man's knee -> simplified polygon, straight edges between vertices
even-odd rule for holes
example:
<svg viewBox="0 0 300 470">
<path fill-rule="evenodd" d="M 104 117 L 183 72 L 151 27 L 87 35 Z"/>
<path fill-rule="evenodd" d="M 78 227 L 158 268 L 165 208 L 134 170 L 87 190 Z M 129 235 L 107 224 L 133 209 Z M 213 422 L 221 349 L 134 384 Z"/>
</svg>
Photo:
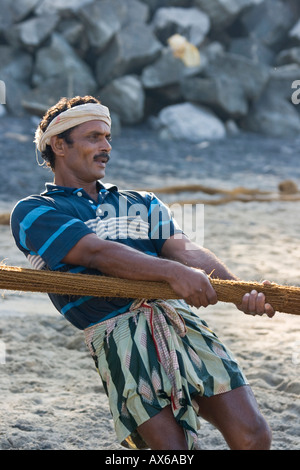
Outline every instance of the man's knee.
<svg viewBox="0 0 300 470">
<path fill-rule="evenodd" d="M 255 425 L 254 424 L 251 428 L 246 430 L 241 436 L 241 441 L 240 450 L 269 450 L 271 446 L 272 438 L 272 433 L 270 428 L 268 424 L 262 416 L 257 418 Z"/>
</svg>

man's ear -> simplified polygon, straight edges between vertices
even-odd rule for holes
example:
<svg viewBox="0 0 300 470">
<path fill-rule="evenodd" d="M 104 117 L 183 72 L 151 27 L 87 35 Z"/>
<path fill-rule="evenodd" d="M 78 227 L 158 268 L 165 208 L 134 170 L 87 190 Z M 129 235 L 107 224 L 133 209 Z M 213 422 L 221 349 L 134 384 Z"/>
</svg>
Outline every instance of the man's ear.
<svg viewBox="0 0 300 470">
<path fill-rule="evenodd" d="M 64 154 L 64 148 L 65 144 L 64 139 L 59 137 L 56 135 L 57 136 L 52 136 L 50 140 L 50 144 L 55 155 L 59 156 L 63 156 Z"/>
</svg>

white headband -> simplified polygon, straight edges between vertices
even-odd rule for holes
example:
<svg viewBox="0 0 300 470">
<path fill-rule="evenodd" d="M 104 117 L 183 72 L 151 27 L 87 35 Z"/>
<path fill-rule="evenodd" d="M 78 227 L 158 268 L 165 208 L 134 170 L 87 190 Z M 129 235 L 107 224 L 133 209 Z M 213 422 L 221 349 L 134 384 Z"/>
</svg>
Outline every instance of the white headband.
<svg viewBox="0 0 300 470">
<path fill-rule="evenodd" d="M 100 120 L 105 122 L 111 128 L 111 120 L 109 110 L 107 107 L 97 103 L 88 103 L 72 107 L 61 113 L 52 120 L 44 132 L 38 127 L 36 131 L 34 141 L 38 150 L 42 152 L 46 149 L 46 145 L 50 145 L 50 140 L 52 136 L 58 135 L 67 130 L 85 122 L 93 120 Z"/>
</svg>

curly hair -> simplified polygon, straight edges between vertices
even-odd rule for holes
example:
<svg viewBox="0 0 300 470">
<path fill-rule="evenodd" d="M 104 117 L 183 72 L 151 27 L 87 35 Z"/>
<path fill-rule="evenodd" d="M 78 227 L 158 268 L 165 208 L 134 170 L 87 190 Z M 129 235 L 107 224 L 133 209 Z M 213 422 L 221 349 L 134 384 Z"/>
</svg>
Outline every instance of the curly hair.
<svg viewBox="0 0 300 470">
<path fill-rule="evenodd" d="M 93 103 L 102 104 L 99 100 L 90 95 L 82 96 L 77 96 L 69 99 L 65 97 L 61 98 L 56 104 L 47 110 L 40 123 L 39 126 L 44 133 L 50 123 L 56 116 L 70 108 L 80 105 L 88 103 Z M 45 151 L 41 154 L 43 159 L 45 160 L 46 165 L 54 171 L 55 167 L 55 155 L 50 145 L 47 145 Z M 71 132 L 76 126 L 69 129 L 58 135 L 59 138 L 63 138 L 67 144 L 72 145 Z"/>
</svg>

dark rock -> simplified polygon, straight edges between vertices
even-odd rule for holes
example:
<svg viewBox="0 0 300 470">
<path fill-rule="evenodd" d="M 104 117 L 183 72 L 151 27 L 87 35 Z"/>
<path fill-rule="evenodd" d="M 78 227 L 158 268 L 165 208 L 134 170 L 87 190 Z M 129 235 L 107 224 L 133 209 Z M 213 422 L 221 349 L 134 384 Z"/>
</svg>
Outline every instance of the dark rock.
<svg viewBox="0 0 300 470">
<path fill-rule="evenodd" d="M 266 84 L 269 77 L 269 69 L 263 65 L 237 55 L 226 53 L 220 54 L 211 60 L 200 77 L 188 77 L 182 80 L 182 92 L 185 99 L 209 106 L 223 115 L 226 119 L 229 117 L 236 119 L 247 114 L 249 101 L 256 99 L 262 92 Z"/>
<path fill-rule="evenodd" d="M 30 50 L 40 47 L 44 42 L 50 35 L 55 28 L 60 18 L 55 14 L 53 15 L 49 15 L 46 17 L 35 17 L 23 22 L 13 26 L 10 30 L 6 31 L 5 36 L 8 42 L 15 47 L 24 46 Z"/>
<path fill-rule="evenodd" d="M 145 67 L 142 72 L 141 77 L 143 85 L 146 89 L 151 89 L 163 87 L 179 83 L 184 73 L 185 67 L 184 63 L 178 58 L 174 57 L 173 53 L 170 48 L 165 48 L 162 52 L 161 56 L 153 63 Z"/>
<path fill-rule="evenodd" d="M 300 134 L 300 116 L 295 107 L 284 99 L 280 97 L 272 96 L 269 95 L 254 103 L 249 113 L 243 122 L 242 127 L 248 131 L 250 131 L 268 136 L 281 137 L 294 137 Z"/>
<path fill-rule="evenodd" d="M 238 16 L 246 9 L 255 5 L 262 2 L 264 0 L 208 0 L 194 0 L 195 5 L 208 14 L 211 20 L 213 28 L 218 29 L 227 27 L 233 23 Z"/>
<path fill-rule="evenodd" d="M 295 23 L 295 19 L 293 14 L 289 7 L 283 2 L 279 0 L 264 0 L 263 2 L 243 14 L 240 20 L 245 30 L 245 34 L 260 41 L 263 44 L 268 47 L 274 48 L 280 48 L 284 42 L 287 34 Z"/>
<path fill-rule="evenodd" d="M 184 79 L 181 84 L 183 97 L 187 100 L 210 107 L 224 116 L 235 118 L 238 118 L 247 114 L 248 110 L 248 105 L 246 97 L 242 87 L 237 86 L 236 82 L 226 77 L 220 77 L 216 76 L 212 78 L 190 77 Z"/>
<path fill-rule="evenodd" d="M 57 77 L 52 77 L 42 82 L 37 86 L 22 93 L 20 102 L 27 111 L 37 115 L 43 115 L 49 107 L 55 104 L 63 96 L 70 98 L 77 95 L 94 94 L 96 89 L 92 89 L 78 77 L 75 75 L 71 74 L 68 76 L 61 75 Z"/>
<path fill-rule="evenodd" d="M 122 28 L 129 25 L 128 24 L 136 22 L 146 23 L 149 19 L 149 8 L 146 4 L 141 2 L 137 0 L 126 0 L 126 2 L 123 0 L 114 0 L 115 6 L 115 12 L 119 19 Z"/>
<path fill-rule="evenodd" d="M 273 68 L 270 74 L 270 78 L 267 85 L 265 94 L 270 97 L 273 96 L 277 98 L 281 98 L 290 101 L 292 93 L 292 83 L 296 80 L 300 80 L 300 65 L 296 64 L 289 64 L 278 67 Z"/>
<path fill-rule="evenodd" d="M 185 37 L 188 41 L 197 46 L 201 45 L 210 29 L 210 21 L 208 15 L 195 8 L 183 8 L 169 7 L 167 8 L 159 8 L 155 14 L 152 23 L 153 29 L 156 35 L 162 42 L 166 44 L 168 38 L 177 33 Z"/>
<path fill-rule="evenodd" d="M 86 33 L 90 43 L 94 47 L 102 51 L 114 36 L 121 28 L 120 22 L 115 10 L 115 8 L 112 2 L 108 0 L 103 0 L 99 1 L 95 1 L 86 5 L 79 9 L 79 14 L 82 22 L 85 27 Z"/>
<path fill-rule="evenodd" d="M 92 73 L 89 67 L 76 53 L 60 34 L 54 33 L 51 38 L 51 42 L 49 46 L 39 49 L 36 55 L 36 60 L 33 73 L 33 84 L 37 86 L 43 85 L 47 81 L 54 78 L 61 78 L 67 83 L 76 88 L 81 84 L 82 92 L 87 92 L 92 93 L 96 88 L 96 83 Z"/>
<path fill-rule="evenodd" d="M 300 19 L 289 32 L 289 37 L 293 40 L 299 44 L 300 44 Z"/>
<path fill-rule="evenodd" d="M 276 58 L 275 63 L 275 64 L 280 66 L 283 65 L 292 64 L 296 64 L 300 65 L 300 47 L 292 47 L 294 48 L 286 49 L 281 51 Z"/>
<path fill-rule="evenodd" d="M 96 74 L 99 87 L 103 86 L 115 78 L 125 75 L 139 72 L 144 67 L 155 60 L 159 55 L 162 49 L 162 45 L 156 40 L 150 27 L 145 24 L 135 22 L 124 28 L 117 33 L 114 39 L 103 52 L 99 57 L 96 64 Z"/>
<path fill-rule="evenodd" d="M 229 52 L 235 54 L 241 55 L 255 62 L 264 64 L 269 65 L 273 64 L 275 55 L 274 51 L 263 44 L 255 38 L 248 37 L 246 38 L 233 38 L 230 43 Z"/>
<path fill-rule="evenodd" d="M 140 122 L 144 116 L 144 107 L 145 99 L 143 87 L 139 79 L 135 76 L 131 75 L 127 75 L 114 80 L 105 87 L 99 92 L 100 99 L 105 105 L 109 107 L 111 111 L 115 113 L 120 117 L 121 123 L 129 125 Z"/>
<path fill-rule="evenodd" d="M 94 0 L 43 0 L 41 3 L 40 0 L 38 5 L 35 9 L 35 13 L 38 15 L 42 15 L 46 16 L 50 14 L 57 13 L 63 18 L 67 17 L 71 17 L 75 14 L 84 6 L 86 6 Z"/>
</svg>

